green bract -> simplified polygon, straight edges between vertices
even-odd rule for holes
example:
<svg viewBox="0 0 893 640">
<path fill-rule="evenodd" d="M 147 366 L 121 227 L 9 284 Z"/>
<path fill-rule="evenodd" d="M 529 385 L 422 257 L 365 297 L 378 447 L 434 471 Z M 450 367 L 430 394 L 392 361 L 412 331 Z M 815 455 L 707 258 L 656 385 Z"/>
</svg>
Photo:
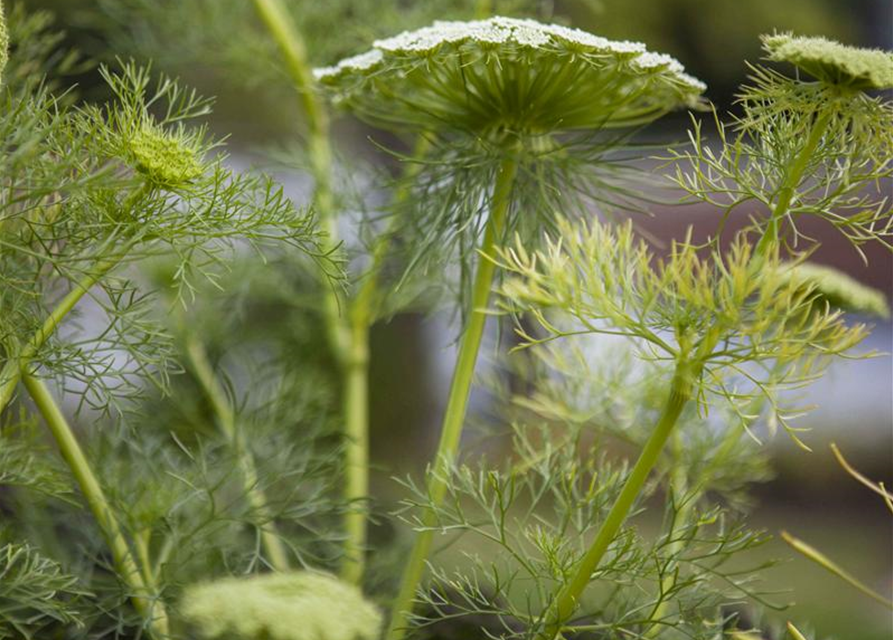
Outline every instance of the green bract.
<svg viewBox="0 0 893 640">
<path fill-rule="evenodd" d="M 648 122 L 677 107 L 696 105 L 706 86 L 685 73 L 681 64 L 670 56 L 648 52 L 642 43 L 613 41 L 575 29 L 533 21 L 498 17 L 487 20 L 467 22 L 436 22 L 431 26 L 375 42 L 371 51 L 315 71 L 317 78 L 333 95 L 335 99 L 375 125 L 404 128 L 411 125 L 426 131 L 459 130 L 475 133 L 506 130 L 525 134 L 635 125 Z"/>
<path fill-rule="evenodd" d="M 823 302 L 842 310 L 885 318 L 889 317 L 890 313 L 886 298 L 882 292 L 862 284 L 844 273 L 833 268 L 809 263 L 801 263 L 782 270 L 785 278 L 809 288 L 816 301 Z"/>
<path fill-rule="evenodd" d="M 234 640 L 370 640 L 377 638 L 382 618 L 374 606 L 365 600 L 358 588 L 326 574 L 307 571 L 289 574 L 273 574 L 244 579 L 230 578 L 192 587 L 184 594 L 183 615 L 194 626 L 202 638 Z"/>
<path fill-rule="evenodd" d="M 893 88 L 893 53 L 877 49 L 869 49 L 852 47 L 821 37 L 802 37 L 787 33 L 763 36 L 763 44 L 770 60 L 789 62 L 814 77 L 824 82 L 858 90 L 886 89 Z"/>
</svg>

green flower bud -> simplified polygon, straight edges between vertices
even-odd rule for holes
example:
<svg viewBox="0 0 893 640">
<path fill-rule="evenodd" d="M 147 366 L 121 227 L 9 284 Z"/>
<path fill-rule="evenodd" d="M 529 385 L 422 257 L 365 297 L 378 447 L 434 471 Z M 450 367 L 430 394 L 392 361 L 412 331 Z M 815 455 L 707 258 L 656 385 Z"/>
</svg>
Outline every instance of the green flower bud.
<svg viewBox="0 0 893 640">
<path fill-rule="evenodd" d="M 193 146 L 184 137 L 169 134 L 149 124 L 145 124 L 134 132 L 126 142 L 127 151 L 131 158 L 134 168 L 154 184 L 162 187 L 173 188 L 183 186 L 201 175 L 203 171 L 202 165 Z"/>
<path fill-rule="evenodd" d="M 247 578 L 228 578 L 191 587 L 185 593 L 182 603 L 183 616 L 195 629 L 201 638 L 235 640 L 376 640 L 380 631 L 381 615 L 373 605 L 365 600 L 359 589 L 327 574 L 306 571 L 288 574 L 271 574 Z"/>
<path fill-rule="evenodd" d="M 821 37 L 801 37 L 786 34 L 765 35 L 761 38 L 769 60 L 789 62 L 820 81 L 854 90 L 880 90 L 893 88 L 893 53 L 877 49 L 869 49 L 852 47 Z"/>
</svg>

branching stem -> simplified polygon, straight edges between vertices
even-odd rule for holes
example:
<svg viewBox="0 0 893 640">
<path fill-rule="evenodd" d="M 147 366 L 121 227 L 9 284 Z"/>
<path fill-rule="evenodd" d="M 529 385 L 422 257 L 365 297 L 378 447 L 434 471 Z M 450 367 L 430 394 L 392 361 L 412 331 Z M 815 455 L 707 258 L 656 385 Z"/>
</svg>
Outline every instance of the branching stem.
<svg viewBox="0 0 893 640">
<path fill-rule="evenodd" d="M 691 398 L 693 379 L 699 374 L 683 360 L 677 366 L 666 404 L 658 421 L 621 491 L 588 550 L 579 563 L 571 579 L 561 589 L 547 615 L 543 631 L 537 636 L 536 640 L 555 640 L 565 623 L 573 614 L 579 604 L 580 599 L 591 578 L 626 519 L 652 470 L 655 466 L 665 445 L 673 430 L 683 409 Z"/>
<path fill-rule="evenodd" d="M 65 417 L 42 381 L 26 372 L 21 372 L 24 385 L 47 424 L 60 450 L 109 545 L 118 573 L 131 592 L 133 605 L 148 624 L 154 639 L 161 640 L 168 636 L 169 626 L 166 610 L 148 585 L 127 541 L 101 486 Z"/>
<path fill-rule="evenodd" d="M 366 513 L 355 504 L 367 498 L 368 491 L 368 330 L 359 330 L 357 325 L 352 326 L 342 314 L 340 301 L 334 289 L 323 284 L 323 316 L 330 344 L 341 372 L 345 444 L 345 494 L 352 505 L 345 515 L 345 532 L 343 578 L 356 584 L 361 581 L 364 568 L 364 552 L 366 536 Z M 308 153 L 315 185 L 314 201 L 321 224 L 328 238 L 328 251 L 336 251 L 340 243 L 332 186 L 332 155 L 328 114 L 315 90 L 315 83 L 303 39 L 280 0 L 253 0 L 258 13 L 278 46 L 300 99 L 308 130 Z"/>
<path fill-rule="evenodd" d="M 809 134 L 806 143 L 787 173 L 775 206 L 772 211 L 768 226 L 755 249 L 755 256 L 764 256 L 770 247 L 778 243 L 780 235 L 780 229 L 784 216 L 788 213 L 794 196 L 812 157 L 826 132 L 833 115 L 833 110 L 828 109 L 818 117 Z"/>
<path fill-rule="evenodd" d="M 368 405 L 369 383 L 369 347 L 370 329 L 376 318 L 374 308 L 376 301 L 380 271 L 387 256 L 393 229 L 388 228 L 377 240 L 372 251 L 371 264 L 350 307 L 351 345 L 351 356 L 345 364 L 345 430 L 349 444 L 346 453 L 346 481 L 344 487 L 344 499 L 350 507 L 344 515 L 344 528 L 350 545 L 340 576 L 350 582 L 359 583 L 364 567 L 363 556 L 367 538 L 367 513 L 362 503 L 369 495 L 369 424 Z M 395 205 L 401 204 L 408 195 L 408 186 L 421 167 L 418 162 L 407 166 L 400 186 L 396 189 L 393 199 Z M 427 153 L 429 142 L 423 135 L 417 139 L 413 157 L 419 159 Z"/>
<path fill-rule="evenodd" d="M 442 503 L 447 491 L 447 475 L 457 452 L 465 418 L 477 358 L 487 318 L 486 308 L 489 300 L 496 266 L 489 258 L 502 236 L 518 166 L 517 158 L 507 155 L 500 167 L 493 193 L 490 214 L 480 251 L 481 255 L 474 281 L 467 323 L 462 336 L 441 431 L 441 436 L 432 470 L 429 476 L 427 491 L 432 508 Z M 405 567 L 397 597 L 393 602 L 386 640 L 400 640 L 405 636 L 407 619 L 411 612 L 413 599 L 422 578 L 426 561 L 430 553 L 433 541 L 434 512 L 430 509 L 424 517 L 425 529 L 417 533 L 409 559 Z"/>
</svg>

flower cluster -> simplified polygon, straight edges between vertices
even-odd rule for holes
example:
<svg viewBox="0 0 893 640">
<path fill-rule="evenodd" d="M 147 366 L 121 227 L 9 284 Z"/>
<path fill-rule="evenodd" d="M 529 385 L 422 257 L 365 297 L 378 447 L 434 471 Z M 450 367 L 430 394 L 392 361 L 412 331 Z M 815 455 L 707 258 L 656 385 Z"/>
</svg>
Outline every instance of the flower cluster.
<svg viewBox="0 0 893 640">
<path fill-rule="evenodd" d="M 824 82 L 855 90 L 881 90 L 893 88 L 893 53 L 881 50 L 851 47 L 822 37 L 801 37 L 787 33 L 763 36 L 763 44 L 770 60 L 789 62 L 810 75 Z"/>
<path fill-rule="evenodd" d="M 783 279 L 790 279 L 809 291 L 817 304 L 826 304 L 845 311 L 884 318 L 890 317 L 890 310 L 885 295 L 880 291 L 862 284 L 846 274 L 833 268 L 809 263 L 798 263 L 782 269 Z"/>
<path fill-rule="evenodd" d="M 382 619 L 376 608 L 365 600 L 357 587 L 344 583 L 329 575 L 309 571 L 290 574 L 272 574 L 244 579 L 230 578 L 192 587 L 184 596 L 183 615 L 198 631 L 202 638 L 215 639 L 219 638 L 253 640 L 259 638 L 274 640 L 373 640 L 377 637 Z"/>
<path fill-rule="evenodd" d="M 376 125 L 405 127 L 407 123 L 428 131 L 461 128 L 475 132 L 497 129 L 537 133 L 634 125 L 649 121 L 676 107 L 696 105 L 706 86 L 684 72 L 681 64 L 670 56 L 648 52 L 641 42 L 613 41 L 576 29 L 526 20 L 497 17 L 486 20 L 466 22 L 436 22 L 431 26 L 374 42 L 374 49 L 315 72 L 318 80 L 342 103 Z"/>
<path fill-rule="evenodd" d="M 675 243 L 668 257 L 658 260 L 627 224 L 616 231 L 598 223 L 576 224 L 564 221 L 555 238 L 547 238 L 544 250 L 531 252 L 519 242 L 498 252 L 497 261 L 510 275 L 501 288 L 501 307 L 511 312 L 527 311 L 542 329 L 535 338 L 531 331 L 518 329 L 525 344 L 543 343 L 558 337 L 589 333 L 625 336 L 633 341 L 642 357 L 659 362 L 689 363 L 698 374 L 697 384 L 704 402 L 713 395 L 737 407 L 765 393 L 771 399 L 778 390 L 806 384 L 824 370 L 832 356 L 846 352 L 858 345 L 869 330 L 862 324 L 847 325 L 839 308 L 815 305 L 817 287 L 789 274 L 774 252 L 764 257 L 760 269 L 753 269 L 753 248 L 739 238 L 728 251 L 702 254 L 690 244 Z M 781 425 L 788 428 L 783 415 L 775 415 Z"/>
</svg>

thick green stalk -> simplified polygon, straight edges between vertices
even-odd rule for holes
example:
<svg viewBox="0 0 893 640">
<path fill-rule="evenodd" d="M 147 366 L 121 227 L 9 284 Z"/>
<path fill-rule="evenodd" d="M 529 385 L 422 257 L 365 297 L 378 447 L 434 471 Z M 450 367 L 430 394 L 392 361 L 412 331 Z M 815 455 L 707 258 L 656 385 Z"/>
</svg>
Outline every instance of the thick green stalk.
<svg viewBox="0 0 893 640">
<path fill-rule="evenodd" d="M 741 438 L 746 430 L 746 426 L 742 421 L 730 426 L 716 452 L 703 469 L 692 487 L 688 489 L 688 494 L 676 513 L 670 535 L 673 536 L 678 529 L 686 524 L 706 487 L 716 471 L 723 466 L 736 447 L 740 446 Z M 670 605 L 669 600 L 662 600 L 649 617 L 653 624 L 645 634 L 646 638 L 656 637 L 661 628 L 660 622 L 668 612 Z M 760 415 L 767 396 L 761 394 L 752 400 L 744 411 L 744 415 Z M 661 587 L 663 594 L 672 589 L 676 583 L 675 575 L 671 572 L 662 580 Z M 669 545 L 668 552 L 672 555 L 681 550 L 682 540 L 676 540 Z M 682 496 L 684 491 L 674 485 L 674 493 L 678 496 Z"/>
<path fill-rule="evenodd" d="M 27 367 L 39 350 L 61 322 L 91 288 L 119 262 L 119 258 L 110 258 L 97 263 L 93 270 L 76 283 L 73 288 L 57 305 L 41 326 L 17 354 L 11 355 L 0 372 L 0 414 L 4 410 L 11 400 L 22 374 L 22 370 Z"/>
<path fill-rule="evenodd" d="M 798 186 L 802 180 L 811 159 L 826 132 L 833 116 L 833 111 L 829 109 L 817 119 L 811 130 L 806 143 L 787 173 L 775 205 L 772 210 L 770 219 L 766 230 L 756 246 L 755 255 L 763 257 L 769 249 L 779 241 L 780 227 L 783 219 L 789 210 Z"/>
<path fill-rule="evenodd" d="M 245 447 L 243 438 L 237 427 L 234 411 L 228 397 L 219 382 L 202 344 L 191 336 L 187 341 L 186 350 L 192 368 L 210 403 L 220 429 L 235 453 L 248 500 L 253 510 L 261 537 L 261 541 L 271 565 L 276 571 L 285 572 L 290 568 L 287 551 L 278 533 L 270 511 L 265 493 L 259 485 L 257 470 L 253 456 Z"/>
<path fill-rule="evenodd" d="M 481 251 L 484 257 L 480 258 L 473 286 L 466 326 L 462 336 L 441 431 L 441 437 L 427 488 L 430 502 L 435 508 L 443 501 L 447 490 L 446 477 L 457 451 L 464 423 L 475 367 L 487 317 L 486 309 L 489 299 L 496 267 L 486 256 L 492 255 L 497 242 L 501 240 L 509 207 L 518 164 L 514 157 L 507 157 L 501 165 L 494 189 L 491 207 Z M 425 516 L 426 530 L 417 533 L 410 557 L 405 567 L 397 597 L 392 606 L 386 640 L 401 640 L 405 634 L 407 620 L 412 608 L 413 599 L 424 572 L 425 563 L 430 553 L 433 541 L 434 512 L 430 510 Z"/>
<path fill-rule="evenodd" d="M 109 545 L 119 575 L 131 591 L 131 599 L 136 609 L 147 622 L 154 638 L 160 640 L 168 636 L 169 624 L 165 608 L 147 584 L 144 575 L 134 557 L 102 488 L 66 419 L 43 383 L 28 373 L 23 371 L 22 380 L 27 390 L 51 431 L 62 455 L 73 474 L 87 502 Z"/>
<path fill-rule="evenodd" d="M 656 426 L 645 445 L 624 486 L 591 545 L 577 566 L 573 576 L 562 588 L 547 615 L 544 630 L 537 636 L 537 640 L 554 640 L 559 634 L 564 624 L 573 614 L 579 604 L 579 600 L 612 542 L 615 538 L 656 463 L 684 408 L 690 399 L 692 382 L 696 374 L 683 361 L 677 367 L 666 404 Z"/>
<path fill-rule="evenodd" d="M 344 515 L 345 553 L 341 569 L 341 578 L 355 585 L 361 582 L 365 566 L 365 553 L 367 538 L 367 515 L 365 501 L 368 497 L 369 477 L 369 430 L 368 405 L 369 325 L 354 325 L 349 358 L 345 364 L 344 383 L 344 413 L 346 442 L 345 459 L 345 478 L 343 492 L 348 508 Z"/>
</svg>

